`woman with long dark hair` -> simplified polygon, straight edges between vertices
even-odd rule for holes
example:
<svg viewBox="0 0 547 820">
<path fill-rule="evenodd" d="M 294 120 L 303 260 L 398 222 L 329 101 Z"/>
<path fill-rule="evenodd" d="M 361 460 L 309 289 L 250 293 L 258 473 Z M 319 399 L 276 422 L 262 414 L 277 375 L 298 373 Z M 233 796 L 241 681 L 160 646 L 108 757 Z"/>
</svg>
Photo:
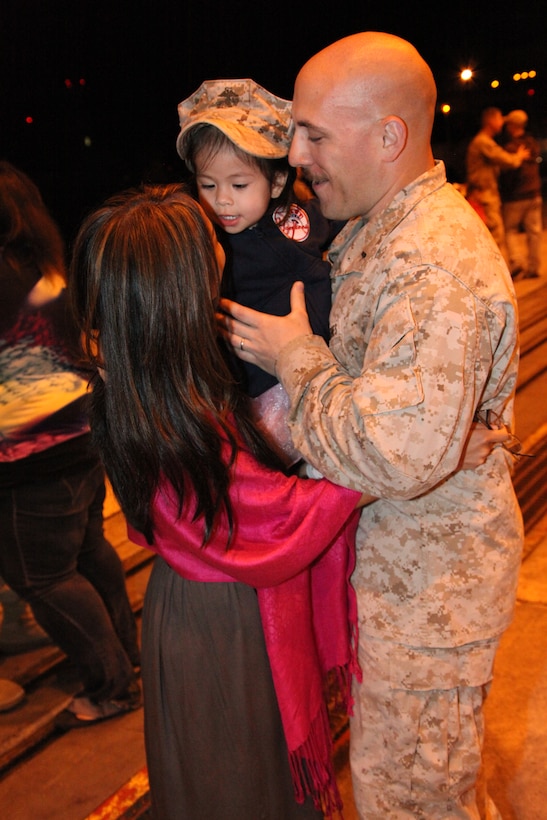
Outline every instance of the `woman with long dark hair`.
<svg viewBox="0 0 547 820">
<path fill-rule="evenodd" d="M 76 239 L 70 277 L 71 301 L 80 322 L 85 351 L 97 370 L 92 397 L 92 427 L 109 476 L 129 524 L 131 537 L 158 553 L 147 590 L 143 620 L 142 657 L 147 759 L 154 812 L 158 819 L 248 820 L 332 816 L 340 804 L 331 764 L 328 720 L 322 694 L 322 675 L 327 669 L 337 667 L 347 683 L 355 667 L 353 653 L 355 614 L 348 578 L 353 564 L 352 542 L 359 494 L 322 480 L 308 480 L 286 475 L 252 423 L 247 400 L 234 382 L 214 321 L 223 261 L 210 221 L 180 185 L 150 186 L 115 197 L 85 220 Z"/>
</svg>

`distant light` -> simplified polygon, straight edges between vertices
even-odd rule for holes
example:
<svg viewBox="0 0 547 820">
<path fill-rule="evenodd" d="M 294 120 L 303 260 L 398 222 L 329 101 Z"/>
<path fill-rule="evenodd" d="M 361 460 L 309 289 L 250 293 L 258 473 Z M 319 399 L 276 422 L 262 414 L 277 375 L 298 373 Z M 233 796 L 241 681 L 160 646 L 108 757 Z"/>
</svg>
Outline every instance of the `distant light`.
<svg viewBox="0 0 547 820">
<path fill-rule="evenodd" d="M 91 147 L 92 143 L 91 137 L 87 136 L 85 137 L 84 138 L 84 144 L 87 148 Z"/>
<path fill-rule="evenodd" d="M 82 87 L 86 85 L 86 80 L 84 78 L 80 78 L 79 81 L 79 85 Z"/>
<path fill-rule="evenodd" d="M 529 96 L 533 96 L 535 95 L 535 91 L 533 88 L 529 88 L 528 90 L 527 88 L 527 95 Z"/>
<path fill-rule="evenodd" d="M 533 79 L 534 78 L 537 76 L 537 72 L 534 70 L 532 70 L 528 72 L 528 74 L 529 78 Z"/>
<path fill-rule="evenodd" d="M 34 121 L 32 116 L 29 116 L 25 117 L 25 122 L 30 125 L 31 123 L 32 125 Z"/>
<path fill-rule="evenodd" d="M 493 80 L 491 83 L 491 87 L 494 88 L 498 88 L 500 84 L 498 80 Z"/>
<path fill-rule="evenodd" d="M 471 69 L 467 68 L 463 70 L 462 69 L 460 76 L 461 80 L 466 82 L 473 78 L 473 72 Z"/>
<path fill-rule="evenodd" d="M 450 112 L 451 108 L 451 106 L 450 105 L 445 103 L 441 107 L 441 111 L 443 114 L 447 114 Z"/>
<path fill-rule="evenodd" d="M 519 73 L 517 73 L 513 75 L 513 80 L 515 81 L 519 81 L 521 78 L 521 74 Z"/>
<path fill-rule="evenodd" d="M 71 89 L 73 85 L 72 81 L 69 77 L 64 80 L 64 84 L 67 89 Z"/>
<path fill-rule="evenodd" d="M 521 79 L 526 80 L 529 76 L 528 72 L 522 72 L 521 75 Z"/>
</svg>

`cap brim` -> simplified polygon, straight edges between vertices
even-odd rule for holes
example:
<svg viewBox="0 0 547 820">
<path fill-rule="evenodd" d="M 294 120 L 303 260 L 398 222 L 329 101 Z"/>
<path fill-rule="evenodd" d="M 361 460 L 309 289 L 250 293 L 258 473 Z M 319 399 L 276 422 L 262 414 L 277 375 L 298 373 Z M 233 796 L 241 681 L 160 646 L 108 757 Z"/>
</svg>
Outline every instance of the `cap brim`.
<svg viewBox="0 0 547 820">
<path fill-rule="evenodd" d="M 215 118 L 214 113 L 208 113 L 207 116 L 197 118 L 182 129 L 178 136 L 176 144 L 177 151 L 180 157 L 185 161 L 187 153 L 187 147 L 190 131 L 201 124 L 208 124 L 217 128 L 238 147 L 249 154 L 260 158 L 273 159 L 283 158 L 288 155 L 290 145 L 289 141 L 276 144 L 262 135 L 244 125 L 229 121 L 221 116 Z"/>
</svg>

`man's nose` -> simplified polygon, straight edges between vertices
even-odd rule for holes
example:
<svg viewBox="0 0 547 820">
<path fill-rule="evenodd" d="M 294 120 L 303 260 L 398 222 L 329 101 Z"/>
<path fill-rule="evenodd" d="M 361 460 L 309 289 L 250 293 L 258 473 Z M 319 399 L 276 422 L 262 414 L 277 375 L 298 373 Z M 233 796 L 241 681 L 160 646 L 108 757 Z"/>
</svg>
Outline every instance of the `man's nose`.
<svg viewBox="0 0 547 820">
<path fill-rule="evenodd" d="M 302 166 L 303 167 L 311 164 L 311 160 L 307 146 L 307 142 L 302 134 L 301 136 L 297 131 L 294 135 L 291 144 L 288 157 L 290 165 L 294 167 Z"/>
</svg>

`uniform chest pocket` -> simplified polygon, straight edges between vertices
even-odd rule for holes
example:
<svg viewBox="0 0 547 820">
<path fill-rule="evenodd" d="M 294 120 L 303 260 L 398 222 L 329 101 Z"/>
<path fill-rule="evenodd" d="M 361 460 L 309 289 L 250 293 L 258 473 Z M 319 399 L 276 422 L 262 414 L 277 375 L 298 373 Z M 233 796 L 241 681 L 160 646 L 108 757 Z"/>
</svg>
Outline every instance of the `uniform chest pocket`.
<svg viewBox="0 0 547 820">
<path fill-rule="evenodd" d="M 423 401 L 424 395 L 419 369 L 416 360 L 416 339 L 417 327 L 408 298 L 402 298 L 388 307 L 372 332 L 366 352 L 364 367 L 355 389 L 354 400 L 358 405 L 363 416 L 402 410 L 407 407 L 413 407 Z"/>
</svg>

